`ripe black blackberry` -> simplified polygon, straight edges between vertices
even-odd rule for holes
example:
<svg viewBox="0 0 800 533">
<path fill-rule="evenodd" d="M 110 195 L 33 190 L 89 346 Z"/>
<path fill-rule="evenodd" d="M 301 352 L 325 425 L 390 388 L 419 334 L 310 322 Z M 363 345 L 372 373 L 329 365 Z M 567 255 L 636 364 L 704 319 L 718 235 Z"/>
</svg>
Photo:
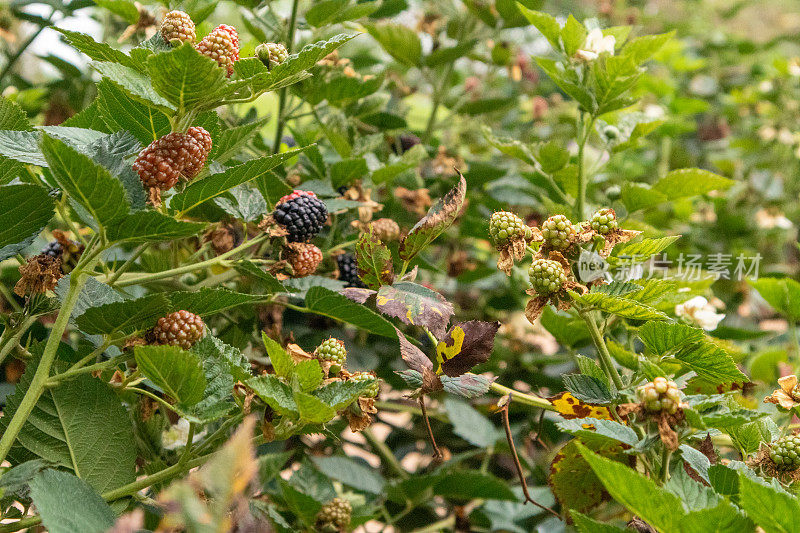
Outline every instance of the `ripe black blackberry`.
<svg viewBox="0 0 800 533">
<path fill-rule="evenodd" d="M 288 231 L 288 242 L 306 242 L 318 234 L 327 220 L 328 212 L 325 204 L 312 193 L 305 191 L 296 191 L 281 199 L 276 206 L 273 216 L 276 222 Z"/>
<path fill-rule="evenodd" d="M 201 40 L 196 47 L 200 53 L 216 61 L 220 67 L 225 68 L 228 78 L 234 73 L 234 63 L 239 60 L 239 43 L 238 34 L 235 28 L 222 24 Z"/>
<path fill-rule="evenodd" d="M 179 44 L 185 42 L 193 43 L 196 37 L 195 24 L 187 13 L 178 10 L 174 10 L 166 14 L 162 22 L 160 30 L 162 37 L 166 42 Z"/>
<path fill-rule="evenodd" d="M 184 349 L 188 350 L 199 340 L 203 337 L 205 329 L 204 323 L 199 316 L 184 310 L 180 310 L 159 319 L 156 325 L 151 332 L 152 338 L 154 344 L 170 345 L 177 345 Z"/>
<path fill-rule="evenodd" d="M 335 338 L 331 337 L 320 344 L 315 350 L 313 354 L 316 358 L 322 361 L 331 363 L 330 369 L 330 373 L 335 375 L 343 368 L 346 362 L 347 352 L 343 341 Z"/>
<path fill-rule="evenodd" d="M 337 256 L 337 264 L 339 272 L 338 279 L 345 282 L 347 287 L 365 288 L 366 286 L 361 280 L 358 275 L 357 261 L 354 256 L 345 253 Z"/>
<path fill-rule="evenodd" d="M 352 511 L 352 505 L 345 499 L 336 497 L 322 507 L 318 513 L 316 519 L 316 530 L 325 533 L 337 533 L 347 531 L 350 523 Z"/>
<path fill-rule="evenodd" d="M 194 178 L 205 166 L 207 156 L 212 146 L 211 135 L 203 127 L 190 127 L 186 133 L 172 132 L 154 141 L 140 152 L 133 165 L 134 169 L 145 186 L 167 190 L 173 187 L 182 176 L 188 179 Z"/>
<path fill-rule="evenodd" d="M 60 257 L 63 253 L 63 248 L 58 241 L 50 242 L 42 249 L 41 254 L 50 256 L 55 258 Z"/>
</svg>

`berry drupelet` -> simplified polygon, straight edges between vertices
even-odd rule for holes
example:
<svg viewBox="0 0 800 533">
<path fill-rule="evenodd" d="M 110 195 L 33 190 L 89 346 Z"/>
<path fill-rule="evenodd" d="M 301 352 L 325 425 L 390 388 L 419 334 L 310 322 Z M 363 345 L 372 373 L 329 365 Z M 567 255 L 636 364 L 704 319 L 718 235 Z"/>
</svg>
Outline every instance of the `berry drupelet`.
<svg viewBox="0 0 800 533">
<path fill-rule="evenodd" d="M 266 67 L 270 70 L 276 66 L 284 62 L 288 56 L 288 52 L 285 46 L 281 43 L 262 43 L 256 47 L 255 52 L 256 55 Z"/>
<path fill-rule="evenodd" d="M 358 274 L 357 262 L 354 256 L 347 254 L 342 254 L 337 257 L 337 265 L 339 272 L 338 279 L 345 282 L 347 287 L 365 288 L 366 287 L 359 277 Z"/>
<path fill-rule="evenodd" d="M 503 247 L 513 240 L 519 239 L 523 239 L 527 240 L 531 237 L 532 231 L 518 216 L 513 213 L 505 211 L 499 211 L 492 214 L 489 224 L 489 231 L 492 242 L 496 247 Z"/>
<path fill-rule="evenodd" d="M 349 501 L 342 498 L 336 497 L 322 507 L 318 513 L 316 519 L 316 530 L 325 533 L 337 533 L 347 531 L 351 520 L 352 506 Z"/>
<path fill-rule="evenodd" d="M 286 249 L 286 258 L 293 271 L 293 277 L 297 278 L 307 276 L 313 274 L 322 260 L 323 255 L 320 249 L 315 245 L 308 243 L 294 243 Z"/>
<path fill-rule="evenodd" d="M 319 345 L 315 350 L 313 356 L 322 361 L 331 363 L 330 372 L 335 375 L 343 368 L 346 362 L 347 352 L 343 341 L 335 338 L 331 337 Z"/>
<path fill-rule="evenodd" d="M 216 61 L 220 67 L 225 68 L 228 78 L 234 73 L 234 63 L 239 60 L 239 40 L 236 28 L 223 24 L 218 26 L 209 34 L 200 41 L 196 48 L 202 54 Z"/>
<path fill-rule="evenodd" d="M 681 393 L 674 381 L 669 381 L 663 377 L 657 377 L 650 382 L 637 388 L 636 392 L 638 397 L 643 404 L 646 410 L 650 412 L 659 412 L 664 411 L 670 414 L 675 414 L 680 406 L 681 398 Z"/>
<path fill-rule="evenodd" d="M 541 227 L 542 234 L 546 245 L 555 250 L 564 250 L 572 244 L 577 232 L 568 218 L 563 215 L 554 215 L 545 220 Z"/>
<path fill-rule="evenodd" d="M 203 168 L 212 145 L 211 135 L 203 127 L 190 127 L 186 133 L 172 132 L 154 141 L 140 152 L 133 165 L 134 169 L 145 186 L 167 190 L 173 187 L 182 176 L 188 179 L 194 178 Z"/>
<path fill-rule="evenodd" d="M 155 344 L 170 345 L 176 345 L 187 350 L 203 337 L 205 328 L 204 322 L 199 316 L 185 310 L 181 310 L 170 314 L 159 319 L 152 331 L 152 337 Z"/>
<path fill-rule="evenodd" d="M 592 217 L 590 221 L 591 228 L 599 234 L 605 235 L 618 228 L 618 224 L 615 212 L 610 208 L 604 208 L 597 211 Z"/>
<path fill-rule="evenodd" d="M 296 191 L 292 194 L 282 197 L 276 206 L 273 217 L 277 223 L 285 228 L 288 233 L 288 242 L 306 242 L 318 234 L 327 220 L 328 212 L 324 203 L 314 193 L 305 191 Z"/>
<path fill-rule="evenodd" d="M 178 10 L 174 10 L 166 14 L 161 25 L 160 31 L 164 40 L 171 43 L 178 44 L 186 42 L 193 44 L 196 38 L 195 24 L 187 13 Z"/>
<path fill-rule="evenodd" d="M 771 445 L 769 455 L 771 460 L 778 468 L 785 469 L 795 469 L 800 467 L 800 435 L 792 434 L 780 438 Z"/>
<path fill-rule="evenodd" d="M 567 280 L 563 267 L 559 262 L 546 259 L 535 259 L 532 264 L 529 270 L 529 280 L 536 292 L 542 295 L 548 295 L 560 291 L 564 286 Z"/>
<path fill-rule="evenodd" d="M 367 383 L 370 385 L 361 393 L 361 397 L 369 398 L 373 398 L 377 397 L 380 391 L 380 386 L 379 379 L 373 374 L 369 372 L 355 372 L 349 376 L 349 379 L 357 383 Z"/>
</svg>

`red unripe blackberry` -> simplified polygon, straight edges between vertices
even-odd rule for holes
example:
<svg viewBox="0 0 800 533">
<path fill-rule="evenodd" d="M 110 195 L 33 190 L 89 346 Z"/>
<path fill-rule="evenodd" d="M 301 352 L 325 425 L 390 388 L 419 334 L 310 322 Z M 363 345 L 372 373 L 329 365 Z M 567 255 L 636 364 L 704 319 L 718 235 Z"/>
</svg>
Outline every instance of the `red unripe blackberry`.
<svg viewBox="0 0 800 533">
<path fill-rule="evenodd" d="M 345 282 L 347 287 L 365 288 L 366 286 L 361 280 L 358 274 L 357 261 L 351 254 L 340 254 L 337 258 L 337 265 L 339 272 L 338 279 Z"/>
<path fill-rule="evenodd" d="M 376 398 L 380 391 L 380 383 L 378 378 L 373 374 L 369 372 L 362 372 L 358 371 L 350 375 L 349 379 L 358 383 L 367 383 L 371 384 L 361 393 L 361 397 L 372 398 Z"/>
<path fill-rule="evenodd" d="M 398 239 L 400 234 L 400 228 L 397 222 L 389 218 L 381 218 L 371 222 L 369 225 L 372 230 L 374 235 L 380 240 L 384 242 L 392 241 Z"/>
<path fill-rule="evenodd" d="M 294 190 L 293 192 L 280 198 L 276 204 L 276 205 L 304 196 L 306 196 L 314 198 L 318 198 L 316 194 L 312 191 Z"/>
<path fill-rule="evenodd" d="M 152 331 L 152 336 L 155 344 L 176 345 L 184 349 L 188 350 L 199 340 L 204 336 L 205 324 L 199 316 L 185 310 L 181 310 L 170 314 L 165 317 L 160 318 Z"/>
<path fill-rule="evenodd" d="M 234 73 L 234 63 L 239 60 L 239 43 L 238 34 L 234 27 L 222 24 L 201 40 L 196 47 L 200 53 L 216 61 L 222 68 L 226 69 L 228 78 Z"/>
<path fill-rule="evenodd" d="M 331 362 L 330 373 L 337 374 L 346 363 L 347 353 L 344 342 L 338 339 L 331 337 L 319 345 L 315 350 L 313 355 L 318 359 L 322 361 Z"/>
<path fill-rule="evenodd" d="M 154 141 L 140 152 L 133 165 L 133 169 L 137 172 L 144 185 L 148 187 L 156 187 L 162 190 L 167 190 L 173 187 L 182 176 L 188 179 L 194 178 L 203 168 L 212 145 L 211 136 L 203 127 L 191 127 L 186 133 L 172 132 Z"/>
<path fill-rule="evenodd" d="M 286 257 L 293 270 L 293 277 L 297 278 L 307 276 L 313 274 L 316 270 L 323 257 L 321 250 L 315 245 L 308 243 L 292 243 L 286 250 Z"/>
<path fill-rule="evenodd" d="M 325 204 L 312 193 L 300 191 L 295 192 L 281 199 L 276 206 L 273 217 L 277 223 L 285 228 L 288 232 L 287 241 L 292 242 L 306 242 L 318 234 L 327 220 L 328 212 Z"/>
<path fill-rule="evenodd" d="M 187 13 L 178 10 L 174 10 L 166 14 L 161 25 L 161 34 L 164 40 L 171 43 L 176 40 L 178 43 L 185 42 L 194 43 L 196 37 L 195 24 Z"/>
</svg>

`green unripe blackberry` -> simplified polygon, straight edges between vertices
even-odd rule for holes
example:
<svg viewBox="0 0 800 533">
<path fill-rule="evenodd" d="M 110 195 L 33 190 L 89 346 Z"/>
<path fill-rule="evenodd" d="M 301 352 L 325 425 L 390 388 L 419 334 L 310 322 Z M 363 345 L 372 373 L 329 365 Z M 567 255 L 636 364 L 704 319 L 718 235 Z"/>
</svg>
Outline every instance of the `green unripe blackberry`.
<svg viewBox="0 0 800 533">
<path fill-rule="evenodd" d="M 613 210 L 609 208 L 604 208 L 597 211 L 592 217 L 590 222 L 592 230 L 604 235 L 618 228 L 618 224 L 616 216 Z"/>
<path fill-rule="evenodd" d="M 321 532 L 332 533 L 347 531 L 351 520 L 352 508 L 350 502 L 342 498 L 336 497 L 326 504 L 322 506 L 316 517 L 316 530 Z"/>
<path fill-rule="evenodd" d="M 499 211 L 492 214 L 490 218 L 489 227 L 490 238 L 495 246 L 500 247 L 504 246 L 513 240 L 522 238 L 526 240 L 530 238 L 532 233 L 530 227 L 525 224 L 518 216 L 513 213 L 505 211 Z"/>
<path fill-rule="evenodd" d="M 349 378 L 352 381 L 359 383 L 367 382 L 371 385 L 361 393 L 360 397 L 376 398 L 380 391 L 380 386 L 379 379 L 374 374 L 367 372 L 356 372 L 351 374 Z"/>
<path fill-rule="evenodd" d="M 338 374 L 341 369 L 345 365 L 347 353 L 344 342 L 338 339 L 331 337 L 319 345 L 314 352 L 314 356 L 321 361 L 331 361 L 330 374 Z"/>
<path fill-rule="evenodd" d="M 255 54 L 268 69 L 271 69 L 286 60 L 288 56 L 288 52 L 285 46 L 281 43 L 262 43 L 256 47 Z"/>
<path fill-rule="evenodd" d="M 639 399 L 644 405 L 645 409 L 650 412 L 656 412 L 665 411 L 671 414 L 676 413 L 680 405 L 681 397 L 681 393 L 674 381 L 670 381 L 663 377 L 657 377 L 653 381 L 639 387 L 636 392 Z"/>
<path fill-rule="evenodd" d="M 543 237 L 546 245 L 555 250 L 564 250 L 571 245 L 577 232 L 568 218 L 563 215 L 554 215 L 544 221 L 541 227 Z"/>
<path fill-rule="evenodd" d="M 545 295 L 551 294 L 560 291 L 566 282 L 566 275 L 562 266 L 559 262 L 546 259 L 535 259 L 529 270 L 529 276 L 530 282 L 538 294 Z"/>
<path fill-rule="evenodd" d="M 785 436 L 780 438 L 771 445 L 770 456 L 771 460 L 778 468 L 787 469 L 795 469 L 800 467 L 800 435 L 795 434 Z"/>
</svg>

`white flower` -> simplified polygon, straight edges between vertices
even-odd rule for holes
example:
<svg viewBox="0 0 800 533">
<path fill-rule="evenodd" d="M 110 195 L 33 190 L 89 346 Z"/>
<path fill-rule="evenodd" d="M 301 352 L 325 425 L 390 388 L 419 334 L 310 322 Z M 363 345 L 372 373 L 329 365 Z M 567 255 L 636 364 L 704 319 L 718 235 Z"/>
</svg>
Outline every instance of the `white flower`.
<svg viewBox="0 0 800 533">
<path fill-rule="evenodd" d="M 173 450 L 184 447 L 188 439 L 190 422 L 184 418 L 180 418 L 174 425 L 169 427 L 162 432 L 162 445 L 165 450 Z M 193 441 L 194 443 L 205 435 L 205 431 L 194 434 Z"/>
<path fill-rule="evenodd" d="M 582 61 L 589 62 L 596 60 L 601 54 L 606 53 L 613 55 L 616 41 L 614 35 L 604 36 L 602 30 L 597 28 L 589 32 L 582 47 L 576 53 L 576 57 Z"/>
<path fill-rule="evenodd" d="M 786 230 L 790 230 L 793 226 L 792 222 L 782 213 L 778 211 L 773 211 L 766 209 L 761 209 L 756 214 L 756 221 L 759 228 L 764 229 L 774 229 L 776 228 Z"/>
<path fill-rule="evenodd" d="M 707 299 L 701 296 L 696 296 L 681 304 L 676 305 L 675 310 L 675 314 L 686 321 L 698 326 L 705 330 L 709 331 L 714 330 L 722 319 L 724 319 L 725 315 L 717 313 L 715 308 L 709 303 Z"/>
</svg>

